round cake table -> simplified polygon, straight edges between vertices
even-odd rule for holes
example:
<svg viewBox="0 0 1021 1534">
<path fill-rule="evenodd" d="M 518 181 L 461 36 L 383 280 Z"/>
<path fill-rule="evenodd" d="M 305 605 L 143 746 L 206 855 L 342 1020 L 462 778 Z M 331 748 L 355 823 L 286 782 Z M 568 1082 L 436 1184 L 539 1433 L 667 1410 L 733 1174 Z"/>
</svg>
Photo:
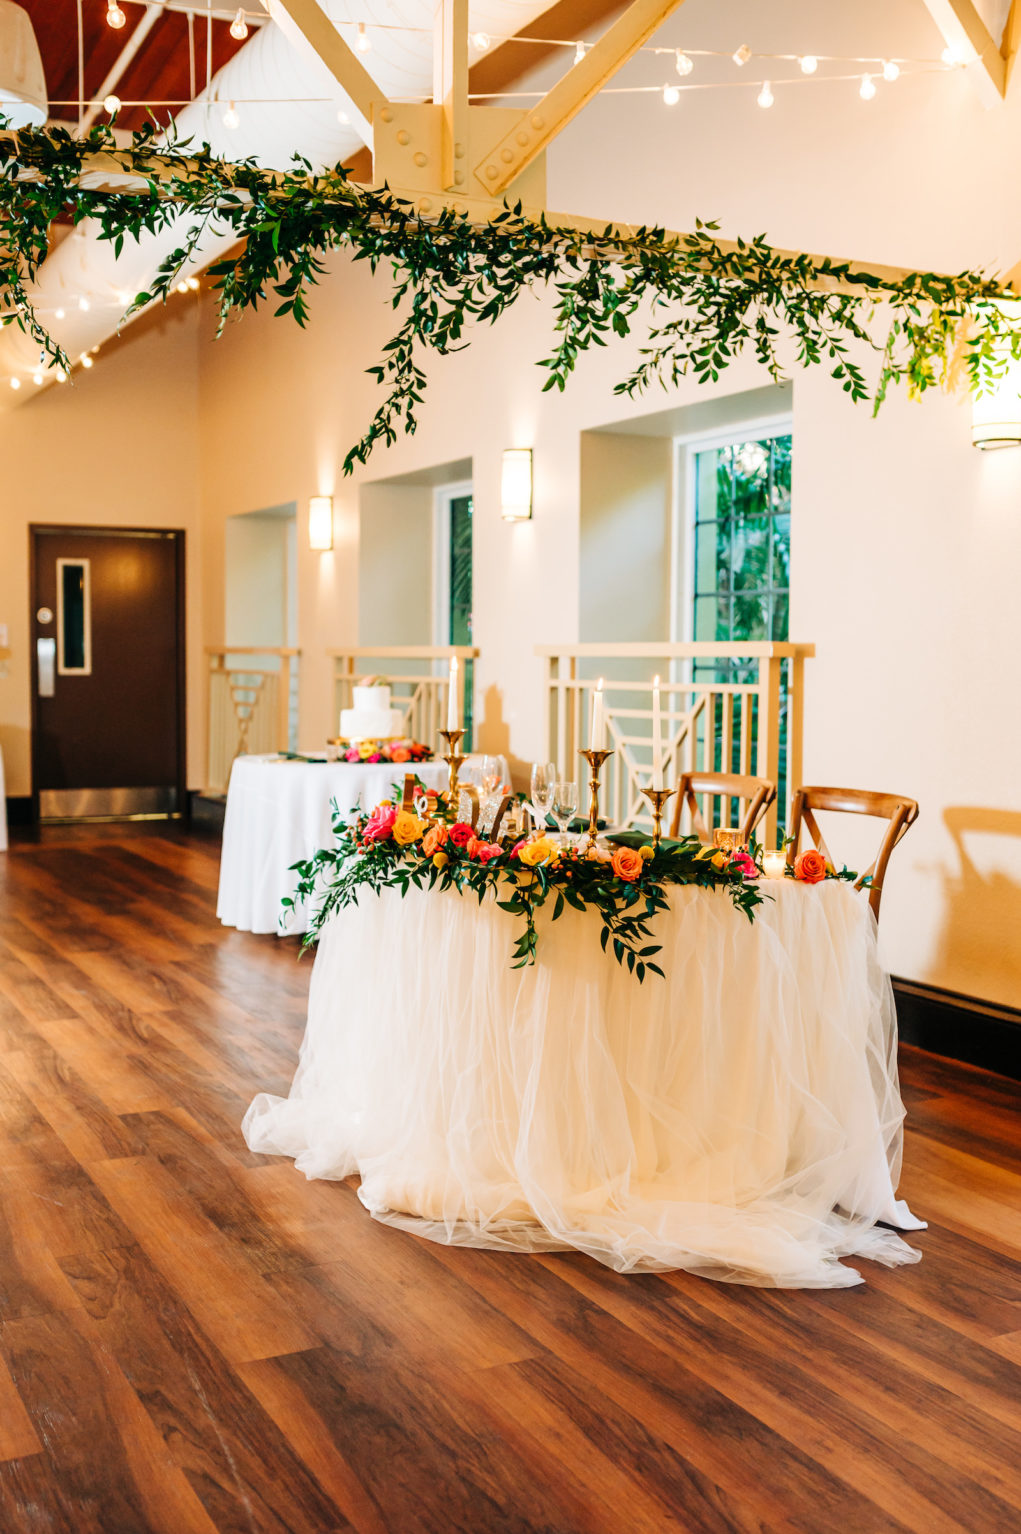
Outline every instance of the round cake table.
<svg viewBox="0 0 1021 1534">
<path fill-rule="evenodd" d="M 412 770 L 429 788 L 439 790 L 448 783 L 448 768 L 442 760 L 404 765 L 293 760 L 272 756 L 247 755 L 234 761 L 229 784 L 222 840 L 217 916 L 223 924 L 253 933 L 303 933 L 307 926 L 306 914 L 299 908 L 281 929 L 282 899 L 293 896 L 297 880 L 290 867 L 332 842 L 332 803 L 345 816 L 360 808 L 367 812 L 390 795 L 394 783 L 402 784 L 405 773 Z"/>
<path fill-rule="evenodd" d="M 723 893 L 676 885 L 654 926 L 666 979 L 649 976 L 642 985 L 600 950 L 598 917 L 568 909 L 556 924 L 540 912 L 538 962 L 529 969 L 509 967 L 517 922 L 493 902 L 435 891 L 366 893 L 326 924 L 316 958 L 300 1064 L 288 1099 L 260 1095 L 246 1114 L 243 1132 L 252 1151 L 291 1156 L 308 1178 L 361 1177 L 360 1197 L 374 1217 L 441 1242 L 523 1251 L 575 1248 L 622 1272 L 676 1268 L 732 1282 L 793 1287 L 844 1287 L 862 1280 L 841 1258 L 864 1257 L 895 1266 L 919 1257 L 889 1226 L 921 1227 L 897 1196 L 903 1116 L 896 1071 L 896 1029 L 891 988 L 877 957 L 875 922 L 864 899 L 836 881 L 814 887 L 783 881 L 750 924 Z"/>
</svg>

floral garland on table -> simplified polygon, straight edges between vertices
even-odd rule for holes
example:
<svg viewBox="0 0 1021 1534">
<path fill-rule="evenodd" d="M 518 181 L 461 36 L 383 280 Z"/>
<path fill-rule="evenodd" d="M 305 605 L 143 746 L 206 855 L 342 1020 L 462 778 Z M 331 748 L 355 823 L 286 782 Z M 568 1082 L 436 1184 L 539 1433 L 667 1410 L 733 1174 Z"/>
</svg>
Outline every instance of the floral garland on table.
<svg viewBox="0 0 1021 1534">
<path fill-rule="evenodd" d="M 400 765 L 420 763 L 433 760 L 434 754 L 430 746 L 408 739 L 389 741 L 364 740 L 340 750 L 339 761 L 355 764 L 374 764 L 383 762 Z"/>
<path fill-rule="evenodd" d="M 661 842 L 657 849 L 638 833 L 623 833 L 612 839 L 615 848 L 576 846 L 565 850 L 542 830 L 517 840 L 485 840 L 468 823 L 451 818 L 442 801 L 428 795 L 429 809 L 422 815 L 385 800 L 368 815 L 348 821 L 334 815 L 335 845 L 294 866 L 299 879 L 294 896 L 282 902 L 288 911 L 306 902 L 312 914 L 304 945 L 312 945 L 331 914 L 357 901 L 361 892 L 397 888 L 404 897 L 411 887 L 477 894 L 480 903 L 493 890 L 500 908 L 525 923 L 512 952 L 512 968 L 534 964 L 537 947 L 536 913 L 551 901 L 554 922 L 570 907 L 580 911 L 592 908 L 601 918 L 600 944 L 642 982 L 647 971 L 664 975 L 654 958 L 662 946 L 651 941 L 650 920 L 668 907 L 668 883 L 726 890 L 735 907 L 753 920 L 755 908 L 766 898 L 758 884 L 762 870 L 754 855 L 742 849 L 731 852 L 703 846 L 696 836 Z M 799 857 L 791 873 L 806 884 L 828 877 L 853 878 L 845 869 L 838 875 L 813 848 Z"/>
<path fill-rule="evenodd" d="M 658 382 L 668 389 L 686 374 L 711 382 L 742 352 L 750 351 L 776 381 L 788 375 L 790 358 L 802 367 L 824 365 L 855 401 L 870 399 L 877 410 L 892 384 L 905 381 L 912 395 L 953 382 L 958 364 L 974 392 L 990 389 L 1021 356 L 1021 331 L 1014 292 L 982 272 L 883 274 L 844 262 L 776 251 L 763 238 L 723 242 L 714 223 L 697 219 L 694 232 L 679 236 L 652 226 L 580 233 L 510 206 L 482 225 L 446 206 L 428 219 L 390 191 L 359 186 L 341 165 L 317 172 L 300 156 L 286 172 L 270 171 L 250 159 L 234 162 L 148 123 L 125 143 L 110 124 L 95 124 L 82 137 L 56 125 L 6 132 L 0 116 L 0 323 L 14 323 L 33 339 L 50 365 L 71 372 L 72 362 L 34 306 L 32 285 L 49 250 L 54 219 L 94 220 L 93 229 L 119 255 L 125 242 L 180 226 L 180 243 L 166 255 L 151 282 L 127 307 L 128 318 L 154 300 L 166 301 L 209 239 L 230 236 L 241 244 L 209 268 L 222 327 L 231 316 L 276 299 L 276 313 L 307 324 L 309 291 L 326 270 L 324 255 L 339 247 L 392 275 L 394 308 L 403 312 L 371 373 L 385 396 L 344 462 L 345 473 L 366 462 L 376 443 L 392 444 L 399 430 L 412 434 L 427 381 L 423 363 L 430 352 L 444 354 L 465 348 L 476 325 L 497 322 L 523 294 L 546 287 L 555 295 L 554 332 L 544 388 L 563 390 L 581 354 L 642 326 L 648 335 L 637 362 L 615 390 L 633 397 Z M 850 352 L 856 342 L 875 352 L 878 367 L 872 387 Z M 87 173 L 97 156 L 111 184 L 96 186 Z"/>
</svg>

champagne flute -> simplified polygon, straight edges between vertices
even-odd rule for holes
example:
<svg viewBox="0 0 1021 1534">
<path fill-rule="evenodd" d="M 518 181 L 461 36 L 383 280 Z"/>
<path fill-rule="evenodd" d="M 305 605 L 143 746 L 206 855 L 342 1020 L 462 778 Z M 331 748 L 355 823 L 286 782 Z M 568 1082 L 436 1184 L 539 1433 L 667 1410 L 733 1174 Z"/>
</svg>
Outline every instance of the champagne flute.
<svg viewBox="0 0 1021 1534">
<path fill-rule="evenodd" d="M 557 779 L 556 765 L 551 762 L 533 762 L 531 770 L 530 788 L 533 811 L 536 818 L 537 829 L 544 829 L 547 815 L 550 809 Z"/>
<path fill-rule="evenodd" d="M 578 790 L 576 782 L 559 781 L 555 785 L 552 802 L 552 813 L 558 825 L 562 845 L 566 848 L 571 843 L 568 828 L 576 813 L 578 801 Z"/>
<path fill-rule="evenodd" d="M 481 764 L 481 784 L 483 791 L 486 795 L 495 794 L 502 782 L 501 764 L 499 757 L 492 755 L 484 755 Z"/>
</svg>

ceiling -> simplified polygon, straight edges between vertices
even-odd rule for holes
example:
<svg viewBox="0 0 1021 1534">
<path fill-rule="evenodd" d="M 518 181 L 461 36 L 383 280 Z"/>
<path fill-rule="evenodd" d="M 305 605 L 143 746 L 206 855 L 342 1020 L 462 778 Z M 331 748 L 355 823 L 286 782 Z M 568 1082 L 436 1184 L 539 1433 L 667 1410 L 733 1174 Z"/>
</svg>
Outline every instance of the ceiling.
<svg viewBox="0 0 1021 1534">
<path fill-rule="evenodd" d="M 188 16 L 169 5 L 164 8 L 114 88 L 121 101 L 189 101 L 192 96 Z M 32 19 L 44 66 L 52 120 L 76 122 L 78 115 L 76 103 L 78 98 L 78 0 L 19 0 Z M 84 91 L 86 102 L 97 95 L 123 49 L 150 7 L 138 0 L 117 0 L 127 19 L 124 28 L 116 29 L 106 24 L 107 0 L 82 0 L 84 51 Z M 214 19 L 210 22 L 213 74 L 244 44 L 230 36 L 230 17 L 225 0 L 216 0 Z M 196 87 L 201 90 L 206 82 L 206 17 L 194 17 Z M 117 126 L 134 130 L 146 121 L 146 108 L 124 108 L 118 115 Z M 249 0 L 249 9 L 263 15 L 255 0 Z M 160 111 L 161 122 L 174 113 Z"/>
</svg>

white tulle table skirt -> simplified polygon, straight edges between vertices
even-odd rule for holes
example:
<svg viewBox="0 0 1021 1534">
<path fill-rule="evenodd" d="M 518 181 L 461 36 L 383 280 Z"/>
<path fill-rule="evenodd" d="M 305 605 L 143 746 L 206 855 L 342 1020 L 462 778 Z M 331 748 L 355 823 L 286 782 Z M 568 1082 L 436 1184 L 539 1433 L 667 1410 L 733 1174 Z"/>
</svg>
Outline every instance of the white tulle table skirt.
<svg viewBox="0 0 1021 1534">
<path fill-rule="evenodd" d="M 780 1286 L 841 1287 L 861 1281 L 841 1257 L 867 1257 L 893 1266 L 919 1256 L 882 1222 L 908 1229 L 921 1226 L 897 1198 L 904 1114 L 897 1085 L 894 998 L 877 956 L 874 921 L 863 898 L 834 881 L 814 887 L 775 883 L 752 925 L 723 894 L 678 887 L 654 924 L 665 976 L 638 982 L 599 950 L 599 917 L 568 910 L 556 924 L 540 914 L 538 963 L 525 971 L 509 968 L 516 921 L 487 900 L 430 892 L 367 894 L 325 927 L 316 958 L 299 1067 L 288 1099 L 259 1095 L 242 1126 L 251 1150 L 291 1156 L 308 1178 L 361 1177 L 360 1197 L 373 1216 L 441 1242 L 523 1251 L 575 1248 L 620 1271 L 680 1269 L 727 1281 Z"/>
</svg>

